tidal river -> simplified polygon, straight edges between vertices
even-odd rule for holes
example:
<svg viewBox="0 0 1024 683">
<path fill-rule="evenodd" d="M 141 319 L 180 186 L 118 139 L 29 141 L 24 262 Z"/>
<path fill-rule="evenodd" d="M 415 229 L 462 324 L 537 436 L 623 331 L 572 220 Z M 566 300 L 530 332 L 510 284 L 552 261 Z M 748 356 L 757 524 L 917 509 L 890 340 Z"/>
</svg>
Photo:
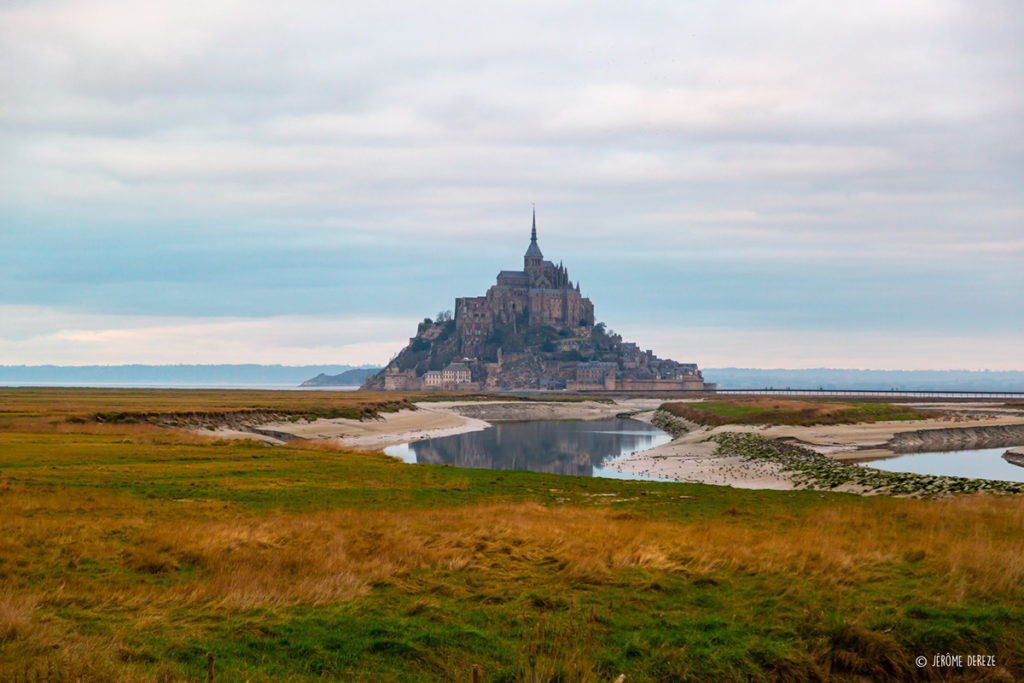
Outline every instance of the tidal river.
<svg viewBox="0 0 1024 683">
<path fill-rule="evenodd" d="M 913 453 L 859 463 L 865 466 L 888 471 L 932 475 L 954 476 L 970 478 L 1019 482 L 1024 482 L 1024 468 L 1010 463 L 1003 459 L 1002 455 L 1007 451 L 1007 447 L 941 452 Z"/>
<path fill-rule="evenodd" d="M 615 418 L 601 421 L 541 421 L 498 423 L 484 430 L 418 441 L 385 448 L 386 453 L 412 463 L 447 464 L 461 467 L 526 470 L 560 474 L 622 478 L 644 478 L 607 469 L 602 464 L 621 456 L 648 449 L 669 442 L 672 437 L 653 426 L 633 420 Z"/>
</svg>

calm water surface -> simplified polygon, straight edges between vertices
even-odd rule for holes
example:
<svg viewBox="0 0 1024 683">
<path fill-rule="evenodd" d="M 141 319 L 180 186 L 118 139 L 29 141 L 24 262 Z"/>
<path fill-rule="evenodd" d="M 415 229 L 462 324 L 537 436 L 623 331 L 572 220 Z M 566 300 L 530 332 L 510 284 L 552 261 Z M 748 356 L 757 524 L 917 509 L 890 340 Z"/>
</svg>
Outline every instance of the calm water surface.
<svg viewBox="0 0 1024 683">
<path fill-rule="evenodd" d="M 461 467 L 524 470 L 561 474 L 633 479 L 651 479 L 647 477 L 622 473 L 601 466 L 609 460 L 670 442 L 671 437 L 653 426 L 633 420 L 614 419 L 599 421 L 539 421 L 496 424 L 484 430 L 414 442 L 386 448 L 385 452 L 411 463 L 448 464 Z"/>
<path fill-rule="evenodd" d="M 1019 482 L 1024 482 L 1024 468 L 1009 463 L 1002 458 L 1008 447 L 957 451 L 908 454 L 861 463 L 863 465 L 887 471 L 934 475 L 940 475 Z"/>
</svg>

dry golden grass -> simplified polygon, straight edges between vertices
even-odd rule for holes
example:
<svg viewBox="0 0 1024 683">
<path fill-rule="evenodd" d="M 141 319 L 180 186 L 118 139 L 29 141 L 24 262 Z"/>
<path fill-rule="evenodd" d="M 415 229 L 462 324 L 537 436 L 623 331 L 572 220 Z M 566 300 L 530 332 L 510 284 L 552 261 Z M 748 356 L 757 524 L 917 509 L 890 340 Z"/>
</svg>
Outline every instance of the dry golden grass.
<svg viewBox="0 0 1024 683">
<path fill-rule="evenodd" d="M 0 421 L 0 433 L 11 434 L 68 434 L 106 436 L 117 436 L 121 442 L 154 445 L 159 444 L 206 445 L 218 442 L 220 438 L 185 429 L 162 427 L 150 424 L 116 424 L 96 422 L 69 422 L 62 418 L 9 418 Z"/>
<path fill-rule="evenodd" d="M 32 624 L 37 601 L 36 597 L 32 595 L 17 594 L 10 590 L 0 594 L 0 643 L 27 636 Z"/>
<path fill-rule="evenodd" d="M 327 438 L 307 439 L 301 438 L 297 438 L 287 442 L 287 443 L 280 447 L 287 449 L 294 449 L 308 451 L 334 452 L 348 450 L 339 439 Z"/>
<path fill-rule="evenodd" d="M 44 615 L 61 606 L 134 614 L 142 621 L 179 609 L 233 613 L 252 609 L 328 605 L 359 599 L 377 585 L 388 584 L 412 596 L 422 593 L 425 584 L 452 571 L 477 577 L 491 585 L 531 583 L 554 595 L 571 587 L 612 585 L 630 570 L 651 570 L 699 579 L 737 575 L 788 576 L 813 585 L 819 593 L 837 595 L 866 581 L 878 580 L 900 562 L 928 563 L 931 574 L 946 577 L 929 588 L 928 599 L 953 604 L 1019 601 L 1024 572 L 1024 506 L 1012 498 L 976 497 L 935 501 L 885 501 L 871 517 L 853 505 L 821 508 L 811 517 L 776 516 L 767 529 L 749 511 L 729 510 L 720 517 L 692 523 L 667 522 L 602 508 L 548 507 L 534 503 L 486 504 L 444 509 L 365 511 L 350 509 L 316 513 L 255 515 L 219 503 L 146 501 L 100 491 L 73 498 L 58 491 L 49 496 L 8 487 L 0 493 L 0 553 L 5 591 L 0 597 L 0 644 L 44 653 L 51 643 L 62 643 L 62 652 L 25 660 L 78 673 L 83 680 L 160 680 L 160 671 L 127 667 L 116 637 L 83 636 Z M 540 617 L 523 644 L 524 652 L 537 658 L 540 681 L 570 669 L 576 680 L 601 680 L 592 672 L 594 640 L 603 636 L 593 614 L 580 613 L 550 621 Z M 847 671 L 906 655 L 891 637 L 851 624 L 822 656 Z M 422 594 L 409 611 L 429 611 L 437 605 Z M 47 566 L 65 568 L 45 579 L 29 579 Z M 106 568 L 92 576 L 75 570 L 86 566 Z M 907 530 L 912 530 L 915 546 L 906 546 Z"/>
<path fill-rule="evenodd" d="M 888 501 L 876 517 L 850 506 L 820 509 L 812 518 L 775 519 L 769 534 L 745 512 L 693 523 L 659 522 L 605 509 L 551 508 L 532 503 L 478 505 L 436 510 L 365 511 L 348 509 L 306 514 L 248 515 L 216 502 L 152 502 L 95 491 L 73 498 L 55 491 L 50 497 L 7 487 L 1 494 L 0 545 L 5 583 L 20 589 L 40 564 L 57 563 L 70 569 L 88 563 L 109 565 L 109 574 L 100 580 L 79 574 L 56 577 L 64 600 L 134 605 L 211 604 L 238 609 L 261 606 L 314 605 L 357 597 L 377 583 L 402 581 L 423 570 L 529 573 L 538 564 L 557 567 L 557 576 L 569 583 L 605 583 L 622 570 L 641 568 L 696 575 L 722 571 L 766 574 L 791 573 L 832 588 L 857 583 L 883 564 L 903 561 L 910 553 L 946 577 L 944 599 L 954 602 L 1015 596 L 1024 577 L 1024 507 L 1015 498 L 977 497 L 928 502 Z M 29 606 L 9 591 L 0 629 L 17 634 L 18 618 Z M 170 576 L 170 585 L 139 582 L 136 575 Z M 913 530 L 914 548 L 905 547 L 907 529 Z M 180 578 L 174 573 L 183 567 L 198 570 Z"/>
<path fill-rule="evenodd" d="M 614 584 L 625 570 L 645 569 L 698 578 L 735 575 L 792 576 L 826 594 L 837 594 L 883 573 L 910 555 L 944 577 L 940 593 L 930 591 L 926 598 L 960 605 L 980 600 L 1015 603 L 1024 574 L 1024 511 L 1010 499 L 979 498 L 895 505 L 872 519 L 853 509 L 824 510 L 811 519 L 775 519 L 774 530 L 757 529 L 745 512 L 692 524 L 653 521 L 603 509 L 550 508 L 536 504 L 477 505 L 445 510 L 367 511 L 352 510 L 255 517 L 211 504 L 184 502 L 176 520 L 168 508 L 96 493 L 72 502 L 59 494 L 46 501 L 7 491 L 0 517 L 0 556 L 4 556 L 4 583 L 10 587 L 0 600 L 0 642 L 24 653 L 42 653 L 25 659 L 40 672 L 45 665 L 86 680 L 161 680 L 160 667 L 135 666 L 118 644 L 120 629 L 182 609 L 229 614 L 254 608 L 328 605 L 354 600 L 385 582 L 410 595 L 422 593 L 424 582 L 452 571 L 474 576 L 494 586 L 531 582 L 550 594 L 581 585 Z M 602 637 L 603 627 L 586 614 L 551 620 L 541 616 L 521 647 L 536 658 L 539 680 L 552 680 L 558 671 L 574 671 L 573 680 L 603 680 L 594 673 L 594 640 Z M 904 655 L 889 636 L 852 625 L 827 654 L 838 668 L 877 667 L 877 659 Z M 113 629 L 113 637 L 85 636 L 45 615 L 61 606 L 133 614 L 132 622 Z M 917 531 L 918 546 L 908 551 L 894 520 Z M 28 579 L 47 564 L 65 568 L 42 582 Z M 107 568 L 92 577 L 75 570 L 86 566 Z M 430 598 L 419 597 L 420 609 L 431 610 Z M 61 643 L 60 653 L 46 653 L 52 643 Z"/>
<path fill-rule="evenodd" d="M 100 423 L 63 423 L 55 426 L 49 433 L 74 434 L 117 435 L 127 442 L 137 444 L 160 445 L 209 445 L 222 442 L 222 438 L 208 435 L 185 429 L 166 428 L 145 424 L 116 425 Z"/>
<path fill-rule="evenodd" d="M 163 677 L 159 670 L 140 676 L 139 672 L 126 670 L 117 643 L 86 636 L 64 629 L 39 608 L 43 598 L 35 593 L 9 591 L 0 595 L 0 649 L 5 645 L 19 648 L 22 654 L 31 655 L 19 661 L 8 661 L 0 655 L 0 683 L 39 681 L 94 681 L 114 682 L 160 681 Z M 8 649 L 9 654 L 16 651 Z"/>
<path fill-rule="evenodd" d="M 42 414 L 56 416 L 82 415 L 97 412 L 136 411 L 167 412 L 210 412 L 249 409 L 279 409 L 300 410 L 327 405 L 340 406 L 357 406 L 398 401 L 405 399 L 415 399 L 423 395 L 394 392 L 221 390 L 138 389 L 59 388 L 0 388 L 0 414 L 33 416 Z"/>
</svg>

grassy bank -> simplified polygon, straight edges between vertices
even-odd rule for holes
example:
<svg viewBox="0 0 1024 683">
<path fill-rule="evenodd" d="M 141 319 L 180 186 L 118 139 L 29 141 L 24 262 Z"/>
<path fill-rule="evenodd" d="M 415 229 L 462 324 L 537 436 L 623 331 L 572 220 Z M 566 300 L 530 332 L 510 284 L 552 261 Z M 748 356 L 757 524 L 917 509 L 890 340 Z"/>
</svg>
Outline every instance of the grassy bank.
<svg viewBox="0 0 1024 683">
<path fill-rule="evenodd" d="M 699 403 L 666 403 L 660 408 L 672 414 L 703 425 L 716 426 L 729 424 L 813 425 L 849 424 L 896 420 L 920 420 L 941 415 L 941 413 L 920 410 L 907 406 L 873 402 L 854 402 L 840 403 L 810 400 L 793 400 L 769 398 L 746 398 L 738 399 L 710 400 Z"/>
<path fill-rule="evenodd" d="M 0 388 L 0 416 L 9 426 L 11 418 L 23 417 L 29 419 L 25 426 L 31 429 L 58 424 L 65 421 L 92 422 L 153 423 L 169 417 L 268 414 L 325 417 L 371 418 L 381 413 L 410 408 L 419 395 L 389 392 L 225 390 L 187 390 L 66 388 Z"/>
<path fill-rule="evenodd" d="M 468 680 L 471 665 L 479 665 L 484 681 L 526 681 L 532 664 L 539 681 L 608 681 L 625 672 L 631 681 L 858 680 L 905 680 L 1024 675 L 1024 594 L 1024 507 L 1017 498 L 973 495 L 930 501 L 809 492 L 744 491 L 701 485 L 636 482 L 403 464 L 378 454 L 345 452 L 302 441 L 279 447 L 221 441 L 147 424 L 66 422 L 66 416 L 113 410 L 224 410 L 253 407 L 232 395 L 199 397 L 195 407 L 157 392 L 136 394 L 130 407 L 53 392 L 28 399 L 6 396 L 0 407 L 0 681 L 36 674 L 92 681 L 205 681 L 207 652 L 215 654 L 216 681 Z M 915 667 L 914 657 L 942 652 L 995 654 L 999 669 L 942 670 Z"/>
<path fill-rule="evenodd" d="M 801 487 L 824 490 L 850 485 L 867 492 L 889 495 L 910 495 L 928 497 L 970 493 L 1024 494 L 1024 484 L 1016 482 L 885 471 L 836 460 L 813 451 L 777 440 L 770 440 L 756 434 L 727 432 L 710 437 L 719 444 L 719 452 L 724 455 L 736 455 L 753 460 L 777 463 L 782 466 L 782 471 L 792 473 L 795 484 Z"/>
<path fill-rule="evenodd" d="M 689 431 L 689 429 L 683 421 L 677 416 L 663 409 L 658 409 L 654 414 L 651 421 L 651 424 L 668 433 L 672 438 L 676 438 Z"/>
</svg>

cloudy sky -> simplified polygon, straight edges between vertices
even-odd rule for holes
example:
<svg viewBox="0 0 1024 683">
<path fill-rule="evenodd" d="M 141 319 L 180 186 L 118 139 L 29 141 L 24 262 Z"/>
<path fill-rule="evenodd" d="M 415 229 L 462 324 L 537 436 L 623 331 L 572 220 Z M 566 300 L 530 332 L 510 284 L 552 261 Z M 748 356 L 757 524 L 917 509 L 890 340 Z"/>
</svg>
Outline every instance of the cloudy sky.
<svg viewBox="0 0 1024 683">
<path fill-rule="evenodd" d="M 0 364 L 223 363 L 383 363 L 398 350 L 421 318 L 452 307 L 456 296 L 483 294 L 500 268 L 518 268 L 528 242 L 531 203 L 535 201 L 544 256 L 564 261 L 609 327 L 667 357 L 704 366 L 1024 369 L 1024 5 L 1019 0 L 812 2 L 448 2 L 0 0 Z"/>
</svg>

